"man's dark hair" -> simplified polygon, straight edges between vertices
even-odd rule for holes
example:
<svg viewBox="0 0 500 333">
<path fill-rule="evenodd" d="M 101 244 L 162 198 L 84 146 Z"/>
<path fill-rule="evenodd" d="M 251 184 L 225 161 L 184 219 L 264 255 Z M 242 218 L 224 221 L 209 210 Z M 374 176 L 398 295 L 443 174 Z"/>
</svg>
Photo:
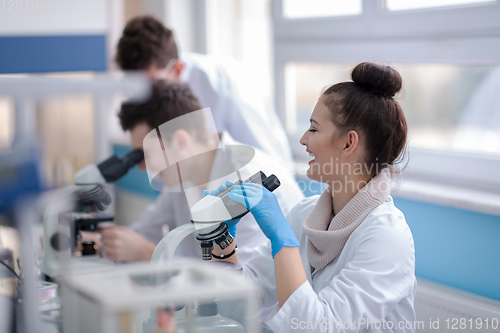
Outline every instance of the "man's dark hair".
<svg viewBox="0 0 500 333">
<path fill-rule="evenodd" d="M 144 70 L 154 64 L 159 68 L 165 67 L 171 59 L 178 59 L 178 51 L 172 31 L 164 26 L 162 23 L 152 16 L 139 16 L 129 21 L 125 27 L 117 47 L 116 62 L 122 70 Z"/>
<path fill-rule="evenodd" d="M 122 127 L 124 131 L 130 130 L 140 123 L 145 123 L 153 129 L 175 118 L 182 116 L 176 124 L 176 128 L 171 130 L 183 129 L 194 135 L 194 136 L 200 143 L 207 139 L 207 131 L 204 117 L 190 117 L 185 115 L 198 110 L 202 109 L 202 107 L 192 91 L 186 84 L 164 80 L 159 80 L 153 83 L 152 95 L 147 101 L 139 103 L 129 102 L 122 103 L 118 116 Z M 173 133 L 166 133 L 162 132 L 162 136 L 167 135 L 165 139 L 170 140 Z"/>
</svg>

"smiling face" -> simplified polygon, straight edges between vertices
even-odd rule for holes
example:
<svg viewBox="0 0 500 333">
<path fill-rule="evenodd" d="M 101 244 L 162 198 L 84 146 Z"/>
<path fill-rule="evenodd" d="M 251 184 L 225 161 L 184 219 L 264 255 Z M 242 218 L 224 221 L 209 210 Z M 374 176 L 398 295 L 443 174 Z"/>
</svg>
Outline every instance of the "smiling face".
<svg viewBox="0 0 500 333">
<path fill-rule="evenodd" d="M 336 180 L 342 173 L 342 163 L 346 161 L 345 150 L 349 148 L 349 134 L 342 134 L 339 128 L 332 121 L 329 108 L 325 105 L 321 97 L 317 103 L 311 116 L 309 129 L 305 132 L 300 141 L 301 144 L 305 146 L 312 159 L 309 163 L 310 166 L 307 172 L 308 178 L 325 183 L 330 183 Z"/>
</svg>

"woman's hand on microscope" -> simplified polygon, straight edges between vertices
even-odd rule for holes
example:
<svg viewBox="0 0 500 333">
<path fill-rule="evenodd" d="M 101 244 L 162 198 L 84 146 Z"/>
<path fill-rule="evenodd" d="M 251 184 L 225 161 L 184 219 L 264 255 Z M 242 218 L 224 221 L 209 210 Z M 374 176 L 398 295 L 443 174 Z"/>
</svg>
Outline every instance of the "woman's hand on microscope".
<svg viewBox="0 0 500 333">
<path fill-rule="evenodd" d="M 226 190 L 227 188 L 228 187 L 233 185 L 233 182 L 229 180 L 226 180 L 225 184 L 220 185 L 218 188 L 210 192 L 208 190 L 204 190 L 203 193 L 203 197 L 210 195 L 215 196 Z M 228 225 L 228 230 L 232 237 L 236 239 L 237 229 L 237 223 L 241 220 L 239 219 L 232 219 L 224 222 Z"/>
<path fill-rule="evenodd" d="M 251 183 L 242 183 L 244 184 L 234 186 L 228 196 L 229 198 L 246 206 L 253 215 L 255 219 L 266 236 L 270 239 L 272 248 L 272 254 L 273 258 L 283 247 L 298 247 L 300 244 L 282 212 L 278 202 L 276 196 L 266 188 L 259 184 Z"/>
</svg>

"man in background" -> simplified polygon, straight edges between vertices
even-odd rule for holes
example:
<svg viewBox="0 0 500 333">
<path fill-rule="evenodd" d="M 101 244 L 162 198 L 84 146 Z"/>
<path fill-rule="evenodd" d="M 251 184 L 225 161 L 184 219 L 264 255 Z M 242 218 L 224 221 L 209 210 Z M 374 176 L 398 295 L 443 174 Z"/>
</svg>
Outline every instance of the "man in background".
<svg viewBox="0 0 500 333">
<path fill-rule="evenodd" d="M 272 162 L 277 166 L 291 162 L 291 154 L 286 135 L 274 111 L 265 104 L 259 89 L 259 83 L 252 83 L 245 74 L 240 64 L 231 59 L 214 58 L 205 55 L 184 53 L 180 55 L 172 32 L 152 16 L 142 16 L 133 19 L 127 23 L 117 47 L 116 62 L 122 70 L 143 70 L 151 80 L 165 79 L 186 83 L 194 93 L 203 108 L 210 107 L 218 131 L 228 133 L 225 137 L 259 149 L 273 157 L 266 165 L 272 169 Z M 166 222 L 171 213 L 170 196 L 162 192 L 154 204 L 148 207 L 141 219 L 130 228 L 119 226 L 108 228 L 102 234 L 107 254 L 112 259 L 122 261 L 147 260 L 152 250 L 163 234 L 160 229 L 151 226 L 169 225 L 170 230 L 178 224 Z M 303 195 L 292 191 L 292 199 L 287 204 Z M 194 254 L 195 249 L 188 250 L 184 245 L 184 255 Z M 289 168 L 287 177 L 291 177 Z"/>
<path fill-rule="evenodd" d="M 141 16 L 128 21 L 117 47 L 116 61 L 121 70 L 143 70 L 152 80 L 167 79 L 185 83 L 191 88 L 203 107 L 211 107 L 216 126 L 219 131 L 226 131 L 237 141 L 260 149 L 274 156 L 281 157 L 287 164 L 292 161 L 291 152 L 286 134 L 274 110 L 264 102 L 263 94 L 259 91 L 261 84 L 257 81 L 252 81 L 250 73 L 246 72 L 241 64 L 231 58 L 215 57 L 200 54 L 188 53 L 183 53 L 179 55 L 173 32 L 152 16 Z"/>
</svg>

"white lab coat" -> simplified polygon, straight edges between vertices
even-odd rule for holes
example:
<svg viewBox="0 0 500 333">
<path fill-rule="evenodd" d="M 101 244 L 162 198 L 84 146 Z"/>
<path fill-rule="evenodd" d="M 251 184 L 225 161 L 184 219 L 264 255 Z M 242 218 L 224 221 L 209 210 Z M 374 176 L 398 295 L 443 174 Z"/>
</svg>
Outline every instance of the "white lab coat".
<svg viewBox="0 0 500 333">
<path fill-rule="evenodd" d="M 261 296 L 263 311 L 267 317 L 266 323 L 273 332 L 411 332 L 415 329 L 398 329 L 399 322 L 414 324 L 416 319 L 413 305 L 416 288 L 416 278 L 414 274 L 414 245 L 412 235 L 403 215 L 394 205 L 391 197 L 384 203 L 374 209 L 350 236 L 341 253 L 323 269 L 315 270 L 311 275 L 311 267 L 306 254 L 307 237 L 302 231 L 302 223 L 317 201 L 318 196 L 305 199 L 290 211 L 287 218 L 300 243 L 300 253 L 307 279 L 287 300 L 282 307 L 278 310 L 274 269 L 270 244 L 260 247 L 243 268 L 244 274 L 257 283 L 262 289 Z M 360 319 L 374 323 L 365 331 L 366 325 L 359 326 Z M 383 320 L 394 323 L 394 329 L 388 329 L 388 323 L 384 326 Z M 330 323 L 330 329 L 326 324 L 322 327 L 317 323 Z M 337 321 L 341 325 L 337 329 L 334 325 Z"/>
<path fill-rule="evenodd" d="M 151 242 L 158 243 L 163 237 L 163 227 L 167 225 L 168 231 L 190 222 L 191 217 L 189 208 L 194 202 L 188 203 L 185 193 L 171 192 L 162 192 L 154 203 L 147 208 L 140 220 L 131 225 L 131 229 L 139 233 Z M 275 173 L 282 185 L 274 191 L 282 209 L 285 214 L 299 202 L 303 199 L 303 195 L 290 171 L 278 160 L 255 148 L 255 156 L 251 162 L 239 170 L 243 181 L 258 171 L 262 171 L 268 176 Z M 238 224 L 236 241 L 238 245 L 238 255 L 240 259 L 240 263 L 244 263 L 249 259 L 256 248 L 265 243 L 267 239 L 251 214 L 247 214 Z M 190 234 L 179 246 L 174 257 L 182 257 L 201 258 L 200 244 L 195 238 L 194 234 Z M 212 175 L 225 166 L 224 157 L 220 150 L 216 153 L 211 170 Z M 208 189 L 214 189 L 228 179 L 235 181 L 238 177 L 233 173 L 224 178 L 212 182 Z M 223 146 L 240 144 L 225 132 L 220 139 Z M 186 190 L 192 192 L 198 190 L 200 200 L 202 196 L 202 188 L 193 188 Z M 190 200 L 194 200 L 192 194 Z M 210 179 L 217 179 L 211 176 Z"/>
<path fill-rule="evenodd" d="M 219 132 L 227 131 L 238 142 L 259 148 L 273 156 L 279 156 L 287 162 L 292 162 L 291 152 L 286 134 L 271 104 L 264 101 L 263 94 L 260 90 L 261 84 L 256 80 L 252 79 L 255 75 L 246 71 L 242 64 L 231 58 L 210 56 L 192 53 L 182 53 L 180 59 L 185 65 L 180 78 L 181 82 L 188 84 L 198 98 L 202 106 L 211 108 L 217 130 Z"/>
</svg>

